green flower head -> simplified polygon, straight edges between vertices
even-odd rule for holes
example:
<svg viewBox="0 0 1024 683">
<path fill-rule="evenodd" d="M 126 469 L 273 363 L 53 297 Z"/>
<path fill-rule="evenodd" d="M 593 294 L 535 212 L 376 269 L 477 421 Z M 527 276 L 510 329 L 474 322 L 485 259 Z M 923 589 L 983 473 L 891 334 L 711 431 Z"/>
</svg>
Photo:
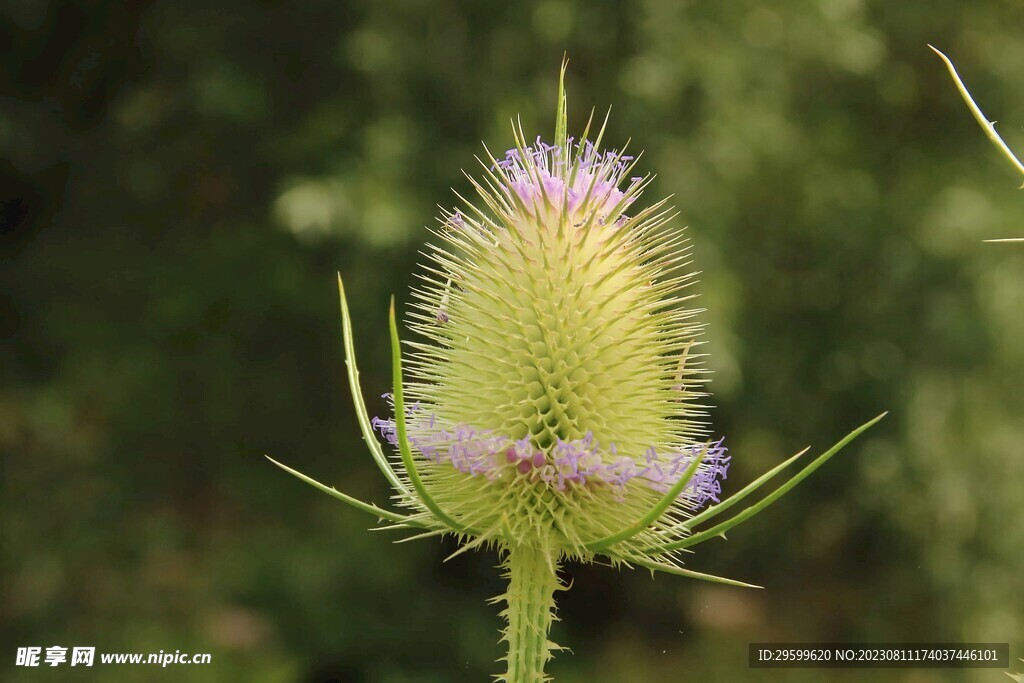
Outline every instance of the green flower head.
<svg viewBox="0 0 1024 683">
<path fill-rule="evenodd" d="M 561 78 L 554 139 L 527 138 L 520 124 L 513 124 L 513 146 L 499 157 L 487 152 L 478 178 L 469 177 L 477 197 L 442 215 L 408 314 L 408 327 L 419 336 L 402 351 L 392 302 L 393 417 L 369 419 L 362 401 L 344 290 L 341 297 L 349 377 L 364 437 L 379 467 L 392 485 L 402 515 L 356 500 L 285 468 L 309 483 L 400 528 L 421 529 L 424 535 L 453 534 L 461 540 L 459 552 L 486 545 L 501 552 L 510 581 L 506 601 L 507 681 L 545 681 L 544 666 L 555 646 L 547 640 L 560 562 L 604 558 L 614 565 L 636 566 L 735 585 L 750 585 L 684 568 L 682 551 L 749 518 L 782 495 L 880 417 L 856 430 L 769 495 L 722 523 L 708 523 L 755 491 L 801 455 L 784 462 L 723 502 L 718 498 L 731 460 L 721 438 L 711 439 L 701 402 L 706 375 L 697 351 L 701 329 L 688 287 L 695 282 L 686 240 L 664 199 L 644 207 L 639 200 L 650 179 L 635 172 L 637 159 L 622 149 L 604 150 L 604 125 L 592 137 L 589 123 L 579 139 L 566 135 L 566 97 Z M 374 427 L 395 450 L 387 454 L 376 439 Z"/>
<path fill-rule="evenodd" d="M 458 527 L 501 545 L 532 545 L 556 555 L 589 559 L 593 542 L 621 529 L 623 519 L 639 518 L 670 492 L 664 516 L 631 539 L 622 539 L 623 547 L 638 551 L 675 532 L 686 513 L 717 494 L 728 461 L 721 443 L 701 444 L 705 431 L 698 405 L 700 378 L 693 349 L 699 328 L 682 289 L 692 282 L 680 230 L 663 229 L 671 215 L 662 202 L 629 216 L 646 183 L 643 177 L 626 178 L 635 159 L 621 151 L 600 151 L 601 138 L 527 143 L 517 128 L 514 147 L 500 160 L 484 160 L 484 183 L 473 181 L 479 200 L 443 216 L 424 273 L 425 285 L 415 291 L 409 326 L 425 340 L 410 343 L 405 415 L 406 431 L 426 490 Z M 376 423 L 391 443 L 400 446 L 394 419 Z M 418 500 L 403 501 L 417 509 Z"/>
</svg>

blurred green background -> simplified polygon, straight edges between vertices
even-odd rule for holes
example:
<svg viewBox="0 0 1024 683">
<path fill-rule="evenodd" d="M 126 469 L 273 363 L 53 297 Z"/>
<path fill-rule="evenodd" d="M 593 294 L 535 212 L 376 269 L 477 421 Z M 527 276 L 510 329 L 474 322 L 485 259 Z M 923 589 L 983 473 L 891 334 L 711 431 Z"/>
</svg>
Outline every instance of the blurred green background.
<svg viewBox="0 0 1024 683">
<path fill-rule="evenodd" d="M 498 670 L 498 608 L 484 602 L 501 591 L 494 554 L 471 553 L 441 565 L 453 545 L 436 541 L 394 545 L 394 532 L 367 533 L 372 520 L 290 478 L 263 460 L 264 452 L 362 498 L 385 503 L 388 491 L 360 440 L 344 379 L 335 272 L 347 278 L 370 413 L 385 412 L 387 299 L 393 291 L 403 303 L 438 203 L 453 206 L 483 141 L 498 151 L 510 145 L 508 118 L 521 113 L 528 135 L 551 133 L 558 64 L 568 51 L 570 127 L 578 133 L 591 107 L 613 106 L 607 141 L 645 149 L 644 168 L 659 174 L 647 199 L 671 193 L 693 240 L 713 375 L 713 422 L 735 455 L 727 492 L 809 443 L 819 450 L 883 409 L 889 417 L 776 506 L 719 541 L 700 546 L 689 566 L 765 585 L 765 591 L 747 591 L 640 573 L 569 565 L 553 640 L 571 646 L 549 668 L 556 681 L 1001 681 L 1001 671 L 747 670 L 749 641 L 1008 641 L 1018 671 L 1024 640 L 1024 246 L 982 244 L 984 238 L 1024 235 L 1024 203 L 1012 170 L 985 141 L 927 42 L 946 50 L 1011 147 L 1024 151 L 1024 8 L 1018 0 L 627 1 L 175 2 L 77 3 L 7 0 L 0 16 L 0 330 L 3 581 L 0 680 L 479 682 Z M 14 667 L 16 646 L 93 645 L 100 651 L 212 652 L 211 666 L 26 669 Z"/>
</svg>

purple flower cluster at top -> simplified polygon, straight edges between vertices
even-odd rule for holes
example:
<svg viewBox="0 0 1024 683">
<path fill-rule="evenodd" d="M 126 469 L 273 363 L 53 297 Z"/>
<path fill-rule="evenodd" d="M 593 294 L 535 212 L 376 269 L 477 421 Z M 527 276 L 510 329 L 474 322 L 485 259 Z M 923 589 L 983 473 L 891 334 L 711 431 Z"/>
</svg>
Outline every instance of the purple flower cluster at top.
<svg viewBox="0 0 1024 683">
<path fill-rule="evenodd" d="M 406 409 L 407 419 L 411 419 L 409 442 L 426 458 L 436 463 L 447 461 L 459 471 L 472 475 L 481 475 L 493 480 L 498 478 L 512 466 L 519 473 L 547 483 L 560 492 L 571 486 L 584 486 L 596 483 L 610 486 L 620 499 L 625 496 L 627 483 L 635 479 L 656 490 L 666 492 L 678 483 L 689 465 L 707 448 L 703 461 L 680 495 L 698 507 L 710 501 L 718 503 L 722 480 L 726 478 L 731 459 L 722 439 L 707 445 L 695 444 L 677 452 L 659 455 L 654 447 L 648 448 L 641 463 L 627 456 L 619 456 L 609 462 L 602 457 L 600 445 L 589 431 L 582 439 L 567 441 L 559 439 L 548 455 L 532 447 L 528 436 L 515 442 L 486 430 L 476 430 L 464 424 L 451 430 L 435 428 L 435 417 L 424 418 L 418 415 L 421 407 L 415 404 Z M 394 419 L 374 417 L 372 425 L 392 447 L 398 445 Z M 607 450 L 614 457 L 618 453 L 612 443 Z M 394 405 L 390 393 L 385 396 Z"/>
<path fill-rule="evenodd" d="M 530 213 L 544 203 L 545 197 L 556 205 L 561 205 L 564 200 L 569 212 L 574 213 L 586 199 L 601 225 L 623 200 L 626 194 L 618 189 L 634 158 L 613 150 L 604 152 L 598 151 L 588 139 L 574 145 L 574 138 L 568 138 L 568 155 L 560 146 L 547 144 L 538 136 L 534 146 L 507 150 L 504 159 L 496 161 L 495 166 L 506 179 L 509 196 L 516 195 Z M 632 177 L 630 187 L 642 181 L 642 177 Z M 633 202 L 634 197 L 627 197 L 624 202 L 627 206 Z M 623 215 L 616 220 L 621 225 L 625 220 Z M 574 165 L 577 173 L 569 181 Z M 573 149 L 576 153 L 573 162 Z"/>
</svg>

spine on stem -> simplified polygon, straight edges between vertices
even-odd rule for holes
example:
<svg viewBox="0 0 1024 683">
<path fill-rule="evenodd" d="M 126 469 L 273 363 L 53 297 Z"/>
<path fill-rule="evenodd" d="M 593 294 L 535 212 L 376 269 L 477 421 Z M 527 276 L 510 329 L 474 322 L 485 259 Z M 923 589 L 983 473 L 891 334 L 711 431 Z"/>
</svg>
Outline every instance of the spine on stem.
<svg viewBox="0 0 1024 683">
<path fill-rule="evenodd" d="M 509 646 L 506 658 L 507 672 L 498 679 L 503 683 L 543 683 L 552 679 L 544 673 L 545 666 L 558 646 L 548 639 L 549 628 L 554 620 L 554 593 L 560 587 L 556 574 L 557 566 L 556 559 L 541 549 L 524 545 L 520 545 L 509 549 L 502 564 L 509 582 L 507 592 L 495 600 L 506 602 L 506 608 L 501 612 L 507 623 L 502 640 Z"/>
</svg>

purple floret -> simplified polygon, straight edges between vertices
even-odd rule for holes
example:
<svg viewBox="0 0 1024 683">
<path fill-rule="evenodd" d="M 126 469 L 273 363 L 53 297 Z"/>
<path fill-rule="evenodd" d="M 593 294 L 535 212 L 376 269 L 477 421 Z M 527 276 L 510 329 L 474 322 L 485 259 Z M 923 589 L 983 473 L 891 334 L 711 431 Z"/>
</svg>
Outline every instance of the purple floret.
<svg viewBox="0 0 1024 683">
<path fill-rule="evenodd" d="M 654 446 L 648 447 L 639 459 L 619 455 L 614 442 L 603 448 L 591 431 L 582 438 L 573 440 L 558 439 L 549 452 L 534 447 L 529 436 L 513 441 L 487 430 L 478 430 L 464 424 L 451 429 L 436 428 L 436 415 L 425 416 L 417 402 L 406 409 L 410 444 L 427 459 L 439 464 L 445 461 L 458 470 L 472 476 L 483 476 L 493 480 L 510 471 L 547 483 L 560 492 L 575 486 L 610 486 L 619 500 L 624 498 L 629 484 L 635 480 L 658 491 L 667 492 L 678 483 L 690 465 L 707 449 L 702 461 L 680 495 L 694 510 L 709 502 L 720 503 L 721 481 L 726 479 L 731 460 L 723 438 L 709 444 L 694 444 L 679 451 L 660 454 Z M 395 419 L 374 417 L 371 424 L 391 446 L 398 447 Z M 393 396 L 385 393 L 385 397 L 393 407 Z"/>
</svg>

